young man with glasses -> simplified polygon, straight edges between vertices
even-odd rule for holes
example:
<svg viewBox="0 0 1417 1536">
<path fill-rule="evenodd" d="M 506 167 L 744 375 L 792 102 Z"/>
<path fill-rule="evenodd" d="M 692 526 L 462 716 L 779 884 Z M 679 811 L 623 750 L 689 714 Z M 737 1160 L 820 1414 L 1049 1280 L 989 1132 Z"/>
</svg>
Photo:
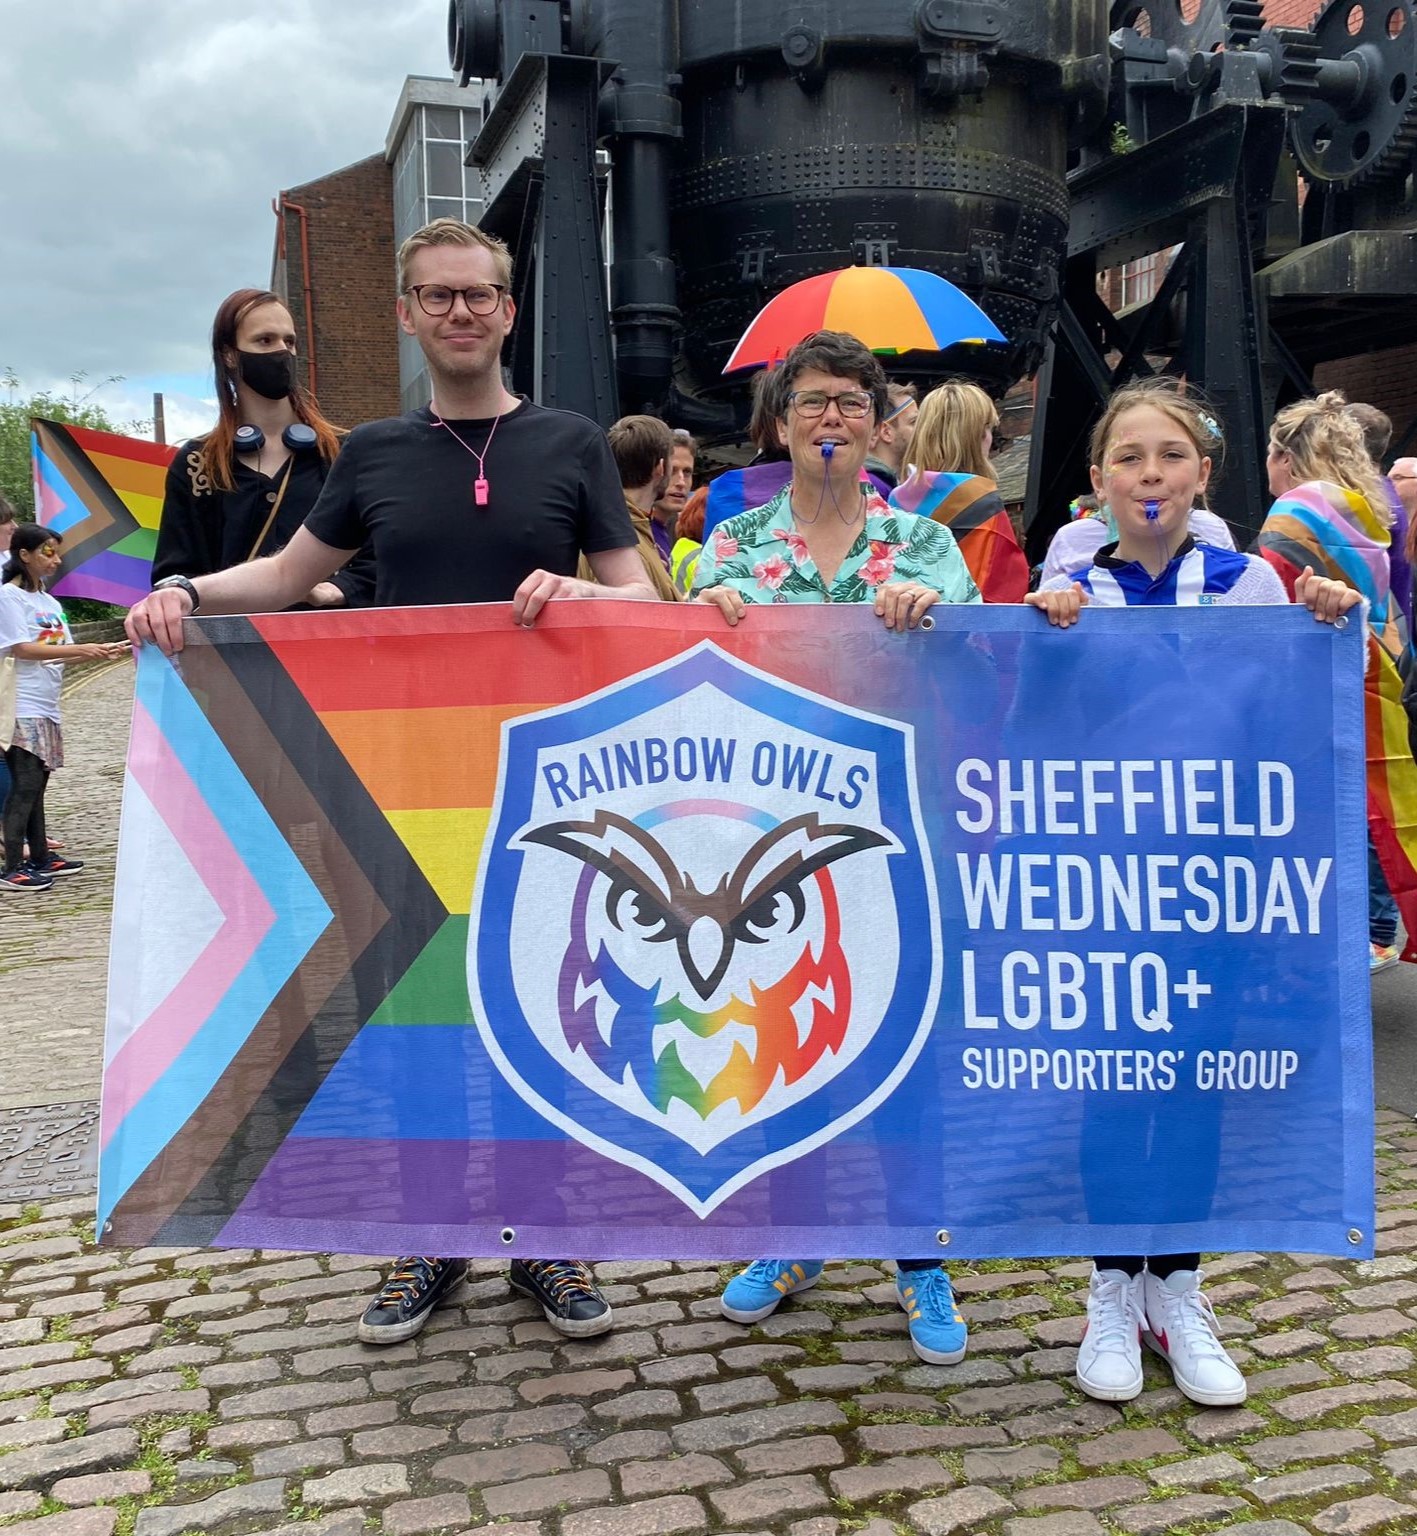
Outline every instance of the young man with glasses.
<svg viewBox="0 0 1417 1536">
<path fill-rule="evenodd" d="M 284 608 L 336 570 L 367 540 L 374 547 L 376 606 L 512 602 L 512 621 L 530 628 L 549 600 L 561 598 L 652 598 L 606 436 L 583 416 L 540 407 L 505 390 L 499 360 L 514 319 L 511 254 L 502 242 L 461 221 L 440 218 L 410 236 L 399 252 L 398 324 L 421 345 L 434 386 L 431 406 L 356 428 L 348 437 L 309 519 L 278 555 L 196 580 L 175 575 L 129 613 L 128 635 L 170 653 L 181 648 L 183 619 L 199 607 L 203 613 L 263 612 Z M 463 1260 L 412 1256 L 398 1261 L 359 1324 L 359 1338 L 370 1343 L 395 1343 L 419 1332 L 435 1305 L 457 1287 L 467 1269 Z M 518 1260 L 511 1265 L 511 1285 L 536 1299 L 553 1328 L 566 1335 L 589 1338 L 611 1327 L 610 1311 L 585 1265 L 571 1260 Z M 574 573 L 584 550 L 596 580 L 578 580 Z"/>
</svg>

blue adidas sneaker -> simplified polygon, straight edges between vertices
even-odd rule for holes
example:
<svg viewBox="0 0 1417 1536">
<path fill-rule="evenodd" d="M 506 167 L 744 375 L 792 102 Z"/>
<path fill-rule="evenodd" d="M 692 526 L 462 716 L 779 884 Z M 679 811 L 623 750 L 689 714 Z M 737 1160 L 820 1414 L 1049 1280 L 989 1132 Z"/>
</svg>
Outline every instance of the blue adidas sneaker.
<svg viewBox="0 0 1417 1536">
<path fill-rule="evenodd" d="M 822 1262 L 769 1259 L 756 1261 L 727 1284 L 720 1299 L 721 1310 L 728 1319 L 745 1324 L 755 1323 L 769 1316 L 786 1297 L 815 1285 L 821 1277 L 824 1267 Z"/>
<path fill-rule="evenodd" d="M 912 1345 L 917 1356 L 928 1363 L 946 1365 L 958 1363 L 965 1357 L 967 1345 L 967 1327 L 957 1307 L 949 1277 L 943 1267 L 935 1266 L 930 1269 L 898 1272 L 896 1284 L 898 1301 L 907 1314 Z"/>
</svg>

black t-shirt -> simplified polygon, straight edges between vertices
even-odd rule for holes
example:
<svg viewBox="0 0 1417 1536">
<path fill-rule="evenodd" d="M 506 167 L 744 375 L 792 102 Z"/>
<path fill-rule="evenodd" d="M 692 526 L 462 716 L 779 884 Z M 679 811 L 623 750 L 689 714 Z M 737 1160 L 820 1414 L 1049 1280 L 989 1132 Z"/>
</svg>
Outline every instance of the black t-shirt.
<svg viewBox="0 0 1417 1536">
<path fill-rule="evenodd" d="M 614 461 L 603 432 L 587 418 L 524 401 L 494 424 L 492 420 L 452 420 L 443 428 L 426 408 L 353 429 L 305 526 L 314 536 L 337 548 L 352 549 L 369 540 L 374 549 L 377 606 L 403 606 L 509 601 L 525 577 L 538 568 L 573 577 L 580 553 L 593 554 L 637 545 Z M 457 439 L 484 456 L 489 504 L 476 504 L 477 460 Z"/>
<path fill-rule="evenodd" d="M 177 573 L 192 578 L 239 566 L 255 556 L 266 557 L 279 551 L 301 527 L 321 494 L 330 465 L 318 451 L 297 451 L 270 477 L 238 459 L 234 465 L 234 488 L 228 492 L 215 489 L 201 465 L 202 438 L 183 443 L 169 465 L 152 569 L 153 582 Z M 353 606 L 373 597 L 372 569 L 365 555 L 359 555 L 332 579 Z M 287 472 L 291 479 L 281 495 Z M 275 519 L 265 528 L 274 509 Z"/>
</svg>

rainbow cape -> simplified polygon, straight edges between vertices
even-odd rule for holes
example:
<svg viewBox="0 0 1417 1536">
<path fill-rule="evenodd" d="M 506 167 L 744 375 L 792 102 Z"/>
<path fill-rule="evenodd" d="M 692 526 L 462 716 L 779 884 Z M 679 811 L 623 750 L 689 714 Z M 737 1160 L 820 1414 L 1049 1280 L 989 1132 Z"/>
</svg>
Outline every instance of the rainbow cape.
<svg viewBox="0 0 1417 1536">
<path fill-rule="evenodd" d="M 995 484 L 984 477 L 960 473 L 916 470 L 890 494 L 889 504 L 903 511 L 927 517 L 949 528 L 986 603 L 1021 603 L 1029 588 L 1029 566 Z"/>
<path fill-rule="evenodd" d="M 1403 959 L 1417 963 L 1417 767 L 1410 749 L 1406 714 L 1401 702 L 1402 682 L 1395 660 L 1402 643 L 1398 605 L 1391 600 L 1388 560 L 1389 533 L 1363 496 L 1345 491 L 1349 513 L 1342 515 L 1316 485 L 1306 483 L 1276 502 L 1259 533 L 1258 550 L 1279 574 L 1292 600 L 1296 580 L 1306 566 L 1359 591 L 1368 604 L 1371 635 L 1365 681 L 1365 717 L 1369 831 L 1408 936 Z"/>
<path fill-rule="evenodd" d="M 32 460 L 37 520 L 63 536 L 63 563 L 52 589 L 56 595 L 89 598 L 128 608 L 148 593 L 151 587 L 151 571 L 163 501 L 166 470 L 177 450 L 171 446 L 37 418 L 32 421 Z"/>
</svg>

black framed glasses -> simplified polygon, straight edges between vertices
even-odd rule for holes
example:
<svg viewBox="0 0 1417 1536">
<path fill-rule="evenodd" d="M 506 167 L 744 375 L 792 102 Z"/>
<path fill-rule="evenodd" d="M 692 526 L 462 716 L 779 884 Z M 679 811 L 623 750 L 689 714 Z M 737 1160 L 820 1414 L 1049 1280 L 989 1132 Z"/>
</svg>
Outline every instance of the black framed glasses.
<svg viewBox="0 0 1417 1536">
<path fill-rule="evenodd" d="M 469 313 L 475 316 L 486 317 L 496 312 L 509 290 L 504 284 L 479 284 L 459 289 L 437 284 L 418 284 L 410 287 L 407 292 L 414 296 L 424 313 L 431 317 L 441 317 L 450 313 L 459 294 Z"/>
<path fill-rule="evenodd" d="M 874 403 L 872 395 L 865 391 L 845 391 L 835 394 L 818 391 L 793 391 L 787 397 L 788 403 L 797 415 L 805 419 L 815 419 L 823 416 L 829 405 L 834 404 L 842 418 L 859 419 L 869 415 Z"/>
</svg>

